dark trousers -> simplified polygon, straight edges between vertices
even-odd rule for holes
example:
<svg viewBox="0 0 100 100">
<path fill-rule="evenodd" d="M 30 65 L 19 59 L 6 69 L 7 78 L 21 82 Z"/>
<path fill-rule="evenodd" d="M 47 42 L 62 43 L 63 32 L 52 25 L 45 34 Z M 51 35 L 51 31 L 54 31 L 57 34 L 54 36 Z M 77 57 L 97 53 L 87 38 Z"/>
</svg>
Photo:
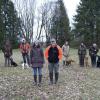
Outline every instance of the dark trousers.
<svg viewBox="0 0 100 100">
<path fill-rule="evenodd" d="M 91 58 L 91 63 L 94 68 L 96 65 L 96 56 L 90 56 Z"/>
<path fill-rule="evenodd" d="M 79 63 L 81 67 L 84 67 L 84 61 L 85 55 L 79 55 Z"/>
<path fill-rule="evenodd" d="M 6 57 L 5 55 L 4 59 L 5 57 L 5 66 L 10 66 L 11 61 L 10 63 L 10 57 Z"/>
<path fill-rule="evenodd" d="M 27 62 L 30 66 L 30 62 L 28 53 L 22 53 L 23 60 L 26 65 Z"/>
</svg>

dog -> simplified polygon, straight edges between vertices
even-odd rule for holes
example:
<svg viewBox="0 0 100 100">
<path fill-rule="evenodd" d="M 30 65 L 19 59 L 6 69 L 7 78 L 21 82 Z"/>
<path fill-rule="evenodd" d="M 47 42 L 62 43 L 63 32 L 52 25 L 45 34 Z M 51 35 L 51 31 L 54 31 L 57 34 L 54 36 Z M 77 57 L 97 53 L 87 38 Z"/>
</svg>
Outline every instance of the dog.
<svg viewBox="0 0 100 100">
<path fill-rule="evenodd" d="M 87 55 L 84 60 L 85 67 L 89 67 L 89 63 L 88 59 L 89 59 Z"/>
<path fill-rule="evenodd" d="M 19 65 L 17 63 L 13 61 L 13 58 L 10 58 L 11 66 L 17 67 Z"/>
<path fill-rule="evenodd" d="M 66 65 L 68 66 L 72 65 L 73 62 L 76 62 L 74 60 L 70 59 L 66 61 Z"/>
<path fill-rule="evenodd" d="M 98 56 L 97 63 L 97 68 L 100 68 L 100 56 Z"/>
</svg>

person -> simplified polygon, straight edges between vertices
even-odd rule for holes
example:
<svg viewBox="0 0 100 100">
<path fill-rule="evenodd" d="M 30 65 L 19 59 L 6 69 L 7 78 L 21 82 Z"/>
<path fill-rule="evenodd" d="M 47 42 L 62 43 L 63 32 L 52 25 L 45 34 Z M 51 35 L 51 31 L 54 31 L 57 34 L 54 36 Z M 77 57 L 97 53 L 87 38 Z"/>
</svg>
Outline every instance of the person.
<svg viewBox="0 0 100 100">
<path fill-rule="evenodd" d="M 20 51 L 21 51 L 24 63 L 23 68 L 23 70 L 25 66 L 29 67 L 30 66 L 30 62 L 29 55 L 30 51 L 31 47 L 30 49 L 30 44 L 27 42 L 26 41 L 23 37 L 22 42 L 20 45 Z"/>
<path fill-rule="evenodd" d="M 86 45 L 85 47 L 84 43 L 80 43 L 82 44 L 80 45 L 78 50 L 79 62 L 80 67 L 84 67 L 84 59 L 87 53 L 86 50 Z"/>
<path fill-rule="evenodd" d="M 68 41 L 66 41 L 62 47 L 63 55 L 63 66 L 66 65 L 66 61 L 68 60 L 69 54 L 69 48 Z"/>
<path fill-rule="evenodd" d="M 5 62 L 5 66 L 9 66 L 8 67 L 12 64 L 10 64 L 10 59 L 12 55 L 12 48 L 11 43 L 9 39 L 7 39 L 4 43 L 2 49 L 2 50 L 4 54 Z"/>
<path fill-rule="evenodd" d="M 61 50 L 60 46 L 58 46 L 55 39 L 51 39 L 51 44 L 46 48 L 45 52 L 45 56 L 48 61 L 49 77 L 50 79 L 50 84 L 53 84 L 53 71 L 55 75 L 55 82 L 54 83 L 56 84 L 58 80 L 59 74 L 59 60 L 63 59 L 62 58 L 62 48 Z"/>
<path fill-rule="evenodd" d="M 95 67 L 96 65 L 96 60 L 97 54 L 99 50 L 96 43 L 92 43 L 94 44 L 89 48 L 89 54 L 91 59 L 91 63 L 92 67 Z"/>
<path fill-rule="evenodd" d="M 36 86 L 37 84 L 37 74 L 39 78 L 38 77 L 39 81 L 39 85 L 38 83 L 39 87 L 41 85 L 42 77 L 42 70 L 44 62 L 44 55 L 43 50 L 39 43 L 39 41 L 36 41 L 33 45 L 33 46 L 30 52 L 30 58 L 33 70 L 34 82 Z"/>
</svg>

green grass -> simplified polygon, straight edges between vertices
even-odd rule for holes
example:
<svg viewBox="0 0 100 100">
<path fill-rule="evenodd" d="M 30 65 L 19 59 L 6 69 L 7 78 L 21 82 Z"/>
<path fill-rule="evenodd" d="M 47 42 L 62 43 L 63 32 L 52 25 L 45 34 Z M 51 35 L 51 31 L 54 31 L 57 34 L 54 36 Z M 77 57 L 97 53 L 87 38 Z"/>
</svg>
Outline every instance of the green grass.
<svg viewBox="0 0 100 100">
<path fill-rule="evenodd" d="M 23 70 L 21 67 L 20 62 L 21 60 L 22 62 L 21 53 L 17 50 L 15 50 L 14 53 L 13 57 L 15 61 L 19 64 L 19 66 L 15 68 L 13 67 L 7 67 L 3 66 L 4 64 L 3 54 L 1 52 L 0 54 L 0 58 L 2 58 L 0 61 L 0 66 L 1 64 L 0 71 L 0 100 L 100 100 L 100 69 L 98 68 L 91 68 L 93 67 L 85 68 L 80 68 L 78 64 L 78 59 L 77 50 L 75 49 L 70 49 L 70 58 L 74 59 L 75 61 L 71 67 L 67 67 L 67 65 L 64 69 L 61 62 L 60 65 L 60 70 L 59 81 L 57 85 L 51 85 L 53 86 L 48 85 L 49 80 L 48 73 L 48 69 L 46 64 L 44 65 L 43 72 L 43 82 L 41 87 L 35 86 L 33 84 L 32 68 Z"/>
</svg>

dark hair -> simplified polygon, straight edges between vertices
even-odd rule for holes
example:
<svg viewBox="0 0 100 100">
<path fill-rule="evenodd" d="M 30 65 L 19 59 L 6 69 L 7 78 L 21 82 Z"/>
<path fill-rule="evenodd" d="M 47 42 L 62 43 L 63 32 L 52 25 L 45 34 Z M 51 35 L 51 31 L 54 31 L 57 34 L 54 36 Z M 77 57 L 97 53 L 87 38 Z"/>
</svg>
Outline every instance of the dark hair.
<svg viewBox="0 0 100 100">
<path fill-rule="evenodd" d="M 32 46 L 34 48 L 40 48 L 40 44 L 36 45 L 35 44 L 34 42 Z"/>
</svg>

